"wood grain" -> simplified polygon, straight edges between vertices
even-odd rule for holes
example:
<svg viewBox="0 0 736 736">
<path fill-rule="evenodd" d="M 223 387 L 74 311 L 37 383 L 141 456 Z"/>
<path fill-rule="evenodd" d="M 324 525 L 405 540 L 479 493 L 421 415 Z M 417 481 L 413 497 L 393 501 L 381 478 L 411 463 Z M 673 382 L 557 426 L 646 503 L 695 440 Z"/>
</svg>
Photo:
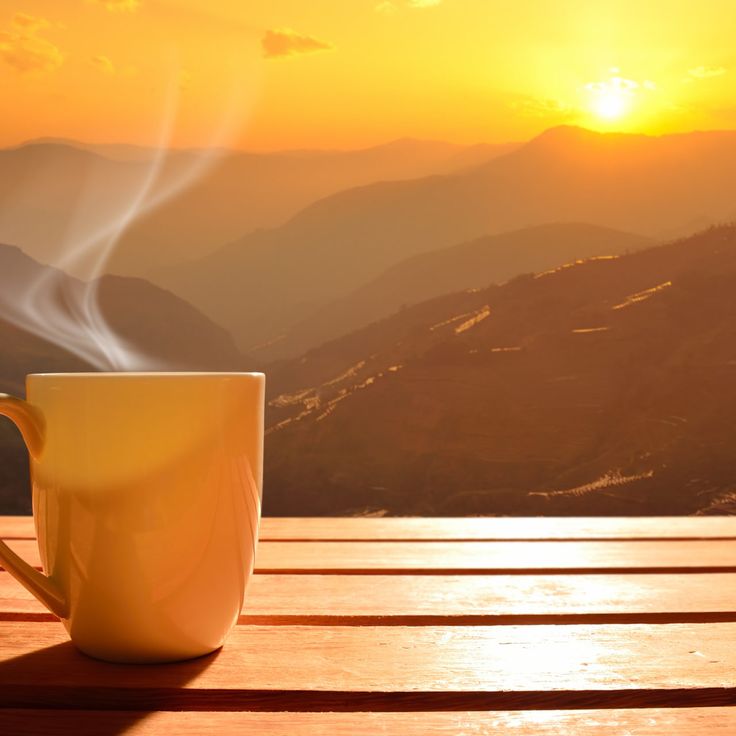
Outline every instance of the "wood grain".
<svg viewBox="0 0 736 736">
<path fill-rule="evenodd" d="M 501 541 L 631 539 L 736 539 L 736 517 L 620 517 L 598 518 L 547 517 L 405 518 L 266 518 L 262 520 L 261 539 L 276 541 L 390 541 L 394 540 L 437 541 Z"/>
<path fill-rule="evenodd" d="M 416 574 L 468 573 L 472 574 L 531 573 L 640 572 L 736 572 L 736 541 L 697 541 L 508 542 L 316 542 L 261 542 L 258 546 L 255 568 L 259 573 L 345 573 L 366 574 L 410 572 Z M 40 568 L 38 549 L 35 540 L 9 540 L 7 544 L 31 564 Z"/>
<path fill-rule="evenodd" d="M 390 541 L 394 540 L 439 541 L 583 540 L 614 539 L 736 539 L 736 516 L 713 516 L 709 517 L 645 517 L 570 518 L 564 517 L 504 518 L 379 518 L 263 518 L 261 524 L 261 539 L 276 541 Z M 0 538 L 32 539 L 35 534 L 32 518 L 27 516 L 0 516 Z"/>
<path fill-rule="evenodd" d="M 36 535 L 32 516 L 0 516 L 0 538 L 5 539 L 33 539 Z"/>
<path fill-rule="evenodd" d="M 311 542 L 265 542 L 259 545 L 256 561 L 257 572 L 351 572 L 365 574 L 384 572 L 440 573 L 463 572 L 491 574 L 506 572 L 588 572 L 592 570 L 609 572 L 646 571 L 714 571 L 722 570 L 736 571 L 736 540 L 730 541 L 676 541 L 522 542 Z"/>
<path fill-rule="evenodd" d="M 640 622 L 736 620 L 736 574 L 651 575 L 439 576 L 273 575 L 254 575 L 249 582 L 241 623 L 289 623 L 371 625 L 481 624 L 627 621 Z M 56 620 L 39 602 L 6 572 L 0 572 L 0 620 Z"/>
<path fill-rule="evenodd" d="M 491 712 L 487 711 L 431 712 L 286 713 L 276 712 L 116 712 L 52 710 L 42 711 L 9 709 L 0 713 L 0 732 L 14 736 L 67 736 L 95 736 L 124 733 L 130 736 L 185 736 L 247 734 L 270 736 L 313 736 L 318 733 L 333 736 L 356 736 L 382 734 L 398 734 L 405 736 L 493 736 L 499 734 L 515 734 L 519 736 L 693 736 L 700 733 L 709 736 L 733 736 L 736 714 L 730 708 L 692 708 L 645 709 L 623 709 L 566 711 L 539 711 Z"/>
<path fill-rule="evenodd" d="M 76 652 L 59 623 L 0 622 L 0 707 L 147 710 L 294 710 L 298 711 L 552 709 L 611 707 L 711 706 L 736 705 L 736 624 L 607 625 L 458 627 L 389 627 L 237 626 L 221 652 L 181 664 L 153 666 L 114 665 L 96 661 Z"/>
</svg>

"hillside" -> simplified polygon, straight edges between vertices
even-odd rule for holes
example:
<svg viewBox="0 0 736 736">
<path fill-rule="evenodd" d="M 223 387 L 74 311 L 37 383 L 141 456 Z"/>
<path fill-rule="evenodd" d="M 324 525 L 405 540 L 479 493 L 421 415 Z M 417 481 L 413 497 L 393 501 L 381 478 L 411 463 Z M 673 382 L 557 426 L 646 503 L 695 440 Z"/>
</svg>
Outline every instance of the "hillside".
<svg viewBox="0 0 736 736">
<path fill-rule="evenodd" d="M 232 370 L 243 366 L 244 361 L 227 332 L 180 298 L 142 279 L 116 276 L 105 276 L 96 283 L 100 314 L 114 332 L 134 350 L 151 357 L 152 361 L 173 369 Z M 16 360 L 22 355 L 24 360 L 18 363 L 19 372 L 0 368 L 0 377 L 5 381 L 13 381 L 31 370 L 42 369 L 46 361 L 60 361 L 59 349 L 48 341 L 53 337 L 69 351 L 73 348 L 74 340 L 65 334 L 54 335 L 53 311 L 68 311 L 81 302 L 84 283 L 48 266 L 41 265 L 13 246 L 0 245 L 0 310 L 3 324 L 13 316 L 23 321 L 23 312 L 34 316 L 35 323 L 41 327 L 48 323 L 47 338 L 30 350 L 23 331 L 14 326 L 7 340 L 3 341 L 3 360 Z M 36 292 L 38 283 L 43 286 Z"/>
<path fill-rule="evenodd" d="M 181 299 L 141 279 L 111 276 L 102 278 L 99 288 L 101 313 L 118 334 L 133 348 L 156 359 L 159 365 L 179 369 L 228 370 L 249 369 L 227 333 Z M 34 321 L 38 325 L 47 324 L 49 335 L 46 339 L 35 335 L 0 317 L 0 391 L 24 396 L 24 376 L 33 372 L 91 371 L 94 366 L 51 341 L 51 336 L 69 346 L 73 341 L 55 331 L 48 312 L 41 312 Z M 15 247 L 0 244 L 0 308 L 7 317 L 11 308 L 17 315 L 17 307 L 24 297 L 30 298 L 26 306 L 29 311 L 53 308 L 61 310 L 68 308 L 68 298 L 79 294 L 82 284 L 74 279 L 34 261 Z M 0 513 L 28 513 L 30 509 L 26 455 L 17 432 L 6 419 L 0 421 Z M 32 288 L 43 278 L 48 279 L 43 298 L 31 298 Z"/>
<path fill-rule="evenodd" d="M 736 408 L 736 227 L 720 227 L 662 246 L 619 257 L 591 259 L 535 277 L 525 276 L 480 291 L 456 293 L 425 302 L 290 361 L 271 367 L 265 511 L 278 514 L 335 513 L 370 507 L 411 514 L 673 514 L 726 511 L 734 506 L 733 461 L 736 451 L 733 423 Z"/>
<path fill-rule="evenodd" d="M 357 151 L 305 151 L 254 153 L 220 150 L 210 160 L 202 150 L 174 150 L 158 161 L 156 149 L 127 146 L 97 146 L 71 141 L 33 141 L 18 148 L 0 150 L 0 242 L 14 242 L 39 261 L 55 264 L 60 253 L 128 214 L 142 194 L 146 206 L 167 192 L 174 195 L 132 225 L 117 245 L 107 272 L 148 276 L 153 270 L 187 258 L 196 258 L 254 229 L 277 226 L 308 204 L 346 188 L 389 179 L 404 179 L 463 170 L 511 150 L 513 145 L 459 146 L 447 143 L 406 139 Z M 183 191 L 176 191 L 183 182 L 188 185 Z M 74 275 L 85 275 L 80 268 Z"/>
<path fill-rule="evenodd" d="M 274 359 L 295 356 L 323 343 L 355 330 L 413 304 L 445 294 L 465 289 L 485 287 L 493 283 L 500 283 L 520 274 L 543 271 L 576 259 L 607 255 L 616 255 L 654 245 L 651 239 L 607 228 L 579 223 L 543 225 L 481 238 L 458 245 L 411 257 L 391 267 L 376 278 L 345 297 L 327 305 L 297 324 L 285 334 L 284 338 L 257 352 L 259 359 Z"/>
<path fill-rule="evenodd" d="M 225 326 L 246 350 L 278 339 L 311 314 L 358 289 L 390 267 L 410 257 L 486 235 L 552 222 L 581 222 L 656 237 L 663 232 L 689 233 L 694 223 L 728 221 L 736 214 L 731 188 L 731 171 L 736 170 L 736 132 L 713 132 L 653 137 L 623 134 L 602 134 L 576 128 L 553 128 L 515 151 L 462 173 L 407 181 L 386 182 L 343 191 L 309 206 L 279 228 L 252 233 L 205 257 L 161 274 L 162 281 Z"/>
</svg>

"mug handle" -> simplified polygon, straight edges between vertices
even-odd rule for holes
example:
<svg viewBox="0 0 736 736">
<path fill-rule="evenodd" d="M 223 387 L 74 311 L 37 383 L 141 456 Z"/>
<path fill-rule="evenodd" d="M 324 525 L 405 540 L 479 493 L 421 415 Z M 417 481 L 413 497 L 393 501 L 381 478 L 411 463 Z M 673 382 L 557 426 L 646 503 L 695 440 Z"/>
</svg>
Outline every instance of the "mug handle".
<svg viewBox="0 0 736 736">
<path fill-rule="evenodd" d="M 0 539 L 0 562 L 9 573 L 15 578 L 54 614 L 61 618 L 66 618 L 68 614 L 66 601 L 54 582 L 46 575 L 38 571 L 20 557 Z M 4 394 L 0 394 L 0 415 L 6 416 L 17 426 L 32 457 L 37 460 L 43 451 L 45 423 L 43 416 L 38 409 L 26 401 Z"/>
</svg>

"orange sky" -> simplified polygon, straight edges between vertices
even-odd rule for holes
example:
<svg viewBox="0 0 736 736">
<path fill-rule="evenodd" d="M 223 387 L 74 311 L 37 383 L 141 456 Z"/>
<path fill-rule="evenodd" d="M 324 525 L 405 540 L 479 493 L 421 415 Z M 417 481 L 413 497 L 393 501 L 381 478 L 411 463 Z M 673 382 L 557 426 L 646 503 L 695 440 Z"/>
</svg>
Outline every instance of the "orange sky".
<svg viewBox="0 0 736 736">
<path fill-rule="evenodd" d="M 648 2 L 567 0 L 277 0 L 7 0 L 0 11 L 0 146 L 42 136 L 72 137 L 97 142 L 169 143 L 177 146 L 218 144 L 253 149 L 308 147 L 358 147 L 405 136 L 467 142 L 521 140 L 559 123 L 656 133 L 685 130 L 736 127 L 734 28 L 736 24 L 736 3 L 730 0 Z"/>
</svg>

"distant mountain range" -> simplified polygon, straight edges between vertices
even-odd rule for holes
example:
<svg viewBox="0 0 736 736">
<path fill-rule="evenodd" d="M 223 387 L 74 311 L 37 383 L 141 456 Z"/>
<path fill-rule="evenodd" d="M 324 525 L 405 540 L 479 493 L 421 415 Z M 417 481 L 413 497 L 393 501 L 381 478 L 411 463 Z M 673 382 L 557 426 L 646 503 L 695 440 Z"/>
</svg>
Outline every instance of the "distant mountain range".
<svg viewBox="0 0 736 736">
<path fill-rule="evenodd" d="M 736 395 L 736 227 L 723 226 L 669 244 L 618 257 L 595 258 L 481 290 L 451 294 L 412 307 L 270 370 L 265 507 L 267 514 L 316 514 L 372 508 L 402 514 L 630 514 L 733 513 L 736 509 L 734 478 Z"/>
<path fill-rule="evenodd" d="M 159 160 L 156 149 L 123 145 L 94 145 L 64 140 L 47 139 L 0 151 L 0 242 L 14 242 L 39 261 L 55 264 L 60 254 L 117 220 L 129 218 L 140 204 L 150 204 L 163 192 L 172 194 L 123 233 L 107 268 L 107 272 L 147 276 L 150 272 L 183 259 L 199 257 L 254 229 L 278 226 L 302 208 L 323 197 L 351 187 L 384 180 L 397 180 L 460 171 L 514 149 L 517 144 L 462 146 L 439 142 L 405 139 L 367 149 L 352 151 L 293 151 L 261 153 L 230 151 L 173 150 Z M 70 266 L 74 275 L 81 275 L 83 266 Z M 179 184 L 188 185 L 178 192 Z"/>
<path fill-rule="evenodd" d="M 370 282 L 312 314 L 289 330 L 281 339 L 254 353 L 261 359 L 297 356 L 315 346 L 360 328 L 410 305 L 441 295 L 465 289 L 486 287 L 493 283 L 499 283 L 523 273 L 537 273 L 574 260 L 593 256 L 616 255 L 641 249 L 654 244 L 652 239 L 607 228 L 579 223 L 561 223 L 533 227 L 481 238 L 454 246 L 413 256 L 396 264 Z"/>
<path fill-rule="evenodd" d="M 583 222 L 658 239 L 662 234 L 687 233 L 711 223 L 728 221 L 736 215 L 731 178 L 736 166 L 736 132 L 713 132 L 655 137 L 621 134 L 601 134 L 569 126 L 548 131 L 514 151 L 459 173 L 411 180 L 377 183 L 337 193 L 305 208 L 280 228 L 254 232 L 202 258 L 161 272 L 157 278 L 228 329 L 242 348 L 252 350 L 285 338 L 301 322 L 322 310 L 337 309 L 345 297 L 405 259 L 483 236 L 553 222 Z"/>
<path fill-rule="evenodd" d="M 736 219 L 732 180 L 736 165 L 736 131 L 650 137 L 555 128 L 523 145 L 467 147 L 408 140 L 353 152 L 297 151 L 261 155 L 223 151 L 197 181 L 122 233 L 107 274 L 98 281 L 101 313 L 122 339 L 176 370 L 267 370 L 269 391 L 265 510 L 277 514 L 347 513 L 370 508 L 410 514 L 653 514 L 736 511 L 732 466 L 736 451 L 736 226 L 711 226 Z M 71 276 L 47 265 L 121 214 L 120 203 L 144 185 L 157 156 L 151 148 L 43 140 L 0 152 L 0 239 L 23 247 L 0 246 L 0 391 L 20 393 L 26 372 L 92 369 L 62 336 L 50 341 L 11 324 L 9 312 L 31 296 L 39 278 L 52 282 L 51 305 L 64 311 L 86 286 L 75 277 L 84 265 L 65 262 Z M 28 511 L 22 444 L 11 425 L 0 421 L 0 512 Z M 172 186 L 203 161 L 201 151 L 173 151 L 159 170 L 160 180 Z"/>
</svg>

